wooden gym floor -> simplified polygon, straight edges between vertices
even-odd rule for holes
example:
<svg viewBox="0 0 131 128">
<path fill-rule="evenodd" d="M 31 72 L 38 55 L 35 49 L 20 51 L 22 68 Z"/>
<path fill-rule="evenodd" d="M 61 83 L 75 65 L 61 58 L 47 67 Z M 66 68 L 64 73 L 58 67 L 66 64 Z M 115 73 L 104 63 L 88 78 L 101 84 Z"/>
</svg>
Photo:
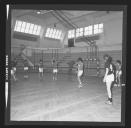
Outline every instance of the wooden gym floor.
<svg viewBox="0 0 131 128">
<path fill-rule="evenodd" d="M 57 80 L 53 80 L 52 76 L 50 73 L 46 73 L 43 78 L 44 79 L 40 81 L 38 77 L 38 73 L 31 73 L 29 79 L 25 80 L 23 77 L 22 73 L 17 75 L 19 81 L 15 82 L 12 81 L 11 86 L 11 107 L 10 111 L 11 117 L 11 121 L 84 121 L 107 122 L 120 122 L 121 120 L 121 87 L 113 87 L 113 105 L 109 105 L 105 104 L 105 100 L 107 99 L 106 86 L 102 83 L 102 79 L 100 78 L 88 76 L 84 78 L 87 83 L 84 87 L 78 89 L 78 84 L 76 76 L 69 74 L 58 74 L 58 78 Z"/>
</svg>

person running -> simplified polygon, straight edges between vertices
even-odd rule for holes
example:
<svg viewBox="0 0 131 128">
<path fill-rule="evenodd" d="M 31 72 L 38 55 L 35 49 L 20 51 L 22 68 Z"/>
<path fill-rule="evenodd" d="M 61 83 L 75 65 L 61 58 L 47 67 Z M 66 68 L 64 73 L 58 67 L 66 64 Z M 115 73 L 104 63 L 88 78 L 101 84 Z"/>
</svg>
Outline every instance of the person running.
<svg viewBox="0 0 131 128">
<path fill-rule="evenodd" d="M 27 62 L 27 60 L 24 60 L 24 77 L 26 80 L 29 76 L 28 75 L 29 71 L 28 73 L 29 70 L 28 60 Z"/>
<path fill-rule="evenodd" d="M 40 81 L 42 79 L 43 75 L 43 64 L 42 60 L 40 60 L 39 65 L 39 75 Z"/>
<path fill-rule="evenodd" d="M 108 55 L 104 55 L 105 67 L 105 71 L 106 69 L 105 74 L 103 80 L 104 83 L 106 83 L 107 90 L 108 100 L 105 102 L 108 104 L 112 104 L 112 89 L 111 91 L 113 80 L 114 82 L 114 71 L 112 62 L 112 58 Z"/>
<path fill-rule="evenodd" d="M 116 73 L 116 80 L 117 86 L 121 86 L 121 82 L 122 70 L 121 69 L 122 65 L 120 60 L 117 60 L 116 63 L 118 67 Z"/>
<path fill-rule="evenodd" d="M 82 83 L 83 69 L 84 66 L 82 58 L 78 58 L 77 61 L 77 77 L 79 84 L 79 86 L 77 87 L 81 88 L 83 86 Z"/>
<path fill-rule="evenodd" d="M 58 67 L 58 65 L 57 61 L 53 59 L 52 63 L 53 67 L 53 80 L 57 80 Z"/>
</svg>

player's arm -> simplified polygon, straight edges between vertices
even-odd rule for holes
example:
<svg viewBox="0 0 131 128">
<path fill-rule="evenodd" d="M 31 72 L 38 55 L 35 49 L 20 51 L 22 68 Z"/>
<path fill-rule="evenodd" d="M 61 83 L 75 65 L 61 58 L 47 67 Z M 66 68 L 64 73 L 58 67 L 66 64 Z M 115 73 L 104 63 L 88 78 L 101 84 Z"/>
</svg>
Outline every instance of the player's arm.
<svg viewBox="0 0 131 128">
<path fill-rule="evenodd" d="M 106 70 L 104 77 L 103 82 L 105 82 L 109 69 L 107 67 Z"/>
</svg>

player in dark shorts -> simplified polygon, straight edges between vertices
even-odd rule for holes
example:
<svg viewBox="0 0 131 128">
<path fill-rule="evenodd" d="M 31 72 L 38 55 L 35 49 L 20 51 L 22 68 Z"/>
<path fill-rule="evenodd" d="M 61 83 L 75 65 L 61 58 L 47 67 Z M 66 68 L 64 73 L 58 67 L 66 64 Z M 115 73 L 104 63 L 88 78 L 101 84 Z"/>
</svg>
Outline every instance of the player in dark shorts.
<svg viewBox="0 0 131 128">
<path fill-rule="evenodd" d="M 104 55 L 105 67 L 105 71 L 106 69 L 104 77 L 103 82 L 106 83 L 107 90 L 108 100 L 105 102 L 108 104 L 112 104 L 112 91 L 111 91 L 113 80 L 114 82 L 114 71 L 112 62 L 112 58 L 108 55 Z"/>
<path fill-rule="evenodd" d="M 26 60 L 24 60 L 24 77 L 25 79 L 29 78 L 29 68 L 28 61 Z"/>
<path fill-rule="evenodd" d="M 43 67 L 43 63 L 41 59 L 39 63 L 39 75 L 40 81 L 42 79 L 43 75 L 43 69 L 44 71 Z"/>
<path fill-rule="evenodd" d="M 58 65 L 57 61 L 53 59 L 52 63 L 53 67 L 53 80 L 57 80 L 58 67 Z"/>
<path fill-rule="evenodd" d="M 121 86 L 121 82 L 122 70 L 121 69 L 122 65 L 120 60 L 117 60 L 116 63 L 118 67 L 116 73 L 116 82 L 118 87 Z"/>
</svg>

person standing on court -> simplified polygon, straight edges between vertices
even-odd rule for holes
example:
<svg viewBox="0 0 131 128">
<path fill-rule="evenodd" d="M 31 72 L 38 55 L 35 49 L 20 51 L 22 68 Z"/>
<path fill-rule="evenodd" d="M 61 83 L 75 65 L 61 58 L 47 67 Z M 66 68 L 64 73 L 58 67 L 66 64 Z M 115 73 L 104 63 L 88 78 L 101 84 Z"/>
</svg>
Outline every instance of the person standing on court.
<svg viewBox="0 0 131 128">
<path fill-rule="evenodd" d="M 43 63 L 41 59 L 39 63 L 39 75 L 40 81 L 42 79 L 43 75 L 43 69 L 44 71 L 43 67 Z"/>
<path fill-rule="evenodd" d="M 52 62 L 53 68 L 53 80 L 57 80 L 58 67 L 58 64 L 56 60 L 54 58 Z"/>
<path fill-rule="evenodd" d="M 118 67 L 116 73 L 116 80 L 117 86 L 121 86 L 121 82 L 122 70 L 121 69 L 122 65 L 120 60 L 117 60 L 116 63 Z"/>
<path fill-rule="evenodd" d="M 104 83 L 106 83 L 107 90 L 108 100 L 105 102 L 108 104 L 112 104 L 112 91 L 111 91 L 113 80 L 114 82 L 114 71 L 112 62 L 112 58 L 108 55 L 104 55 L 105 67 L 105 74 L 103 80 Z"/>
<path fill-rule="evenodd" d="M 18 80 L 16 78 L 16 68 L 17 62 L 15 58 L 14 61 L 11 62 L 11 76 L 13 77 L 14 81 Z"/>
<path fill-rule="evenodd" d="M 80 89 L 83 85 L 82 86 L 82 82 L 83 68 L 84 66 L 82 58 L 78 58 L 77 63 L 77 77 L 79 84 L 78 88 L 79 87 Z"/>
<path fill-rule="evenodd" d="M 28 73 L 29 70 L 28 60 L 27 62 L 27 60 L 24 60 L 24 77 L 26 80 L 29 76 L 28 75 L 29 71 Z"/>
</svg>

